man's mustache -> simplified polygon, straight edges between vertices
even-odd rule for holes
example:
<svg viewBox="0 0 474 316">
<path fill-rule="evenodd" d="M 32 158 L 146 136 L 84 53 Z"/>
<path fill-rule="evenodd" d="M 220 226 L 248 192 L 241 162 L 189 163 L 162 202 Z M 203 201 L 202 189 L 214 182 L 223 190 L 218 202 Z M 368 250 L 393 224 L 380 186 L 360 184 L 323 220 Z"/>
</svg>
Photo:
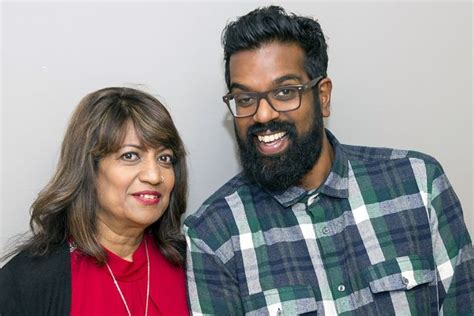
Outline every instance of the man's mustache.
<svg viewBox="0 0 474 316">
<path fill-rule="evenodd" d="M 296 126 L 292 123 L 288 122 L 276 121 L 272 121 L 264 124 L 260 123 L 256 123 L 250 126 L 247 131 L 247 137 L 248 141 L 252 141 L 253 137 L 258 134 L 269 131 L 273 132 L 280 131 L 288 133 L 290 137 L 296 137 Z"/>
</svg>

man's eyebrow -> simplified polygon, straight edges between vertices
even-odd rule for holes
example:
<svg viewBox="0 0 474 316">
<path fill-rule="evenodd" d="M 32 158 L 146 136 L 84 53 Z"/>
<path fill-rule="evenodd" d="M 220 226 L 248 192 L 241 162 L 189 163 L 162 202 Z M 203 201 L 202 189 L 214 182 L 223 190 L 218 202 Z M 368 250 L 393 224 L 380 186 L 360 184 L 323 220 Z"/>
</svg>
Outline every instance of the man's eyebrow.
<svg viewBox="0 0 474 316">
<path fill-rule="evenodd" d="M 248 87 L 242 84 L 236 83 L 231 83 L 230 87 L 230 91 L 232 91 L 234 89 L 238 89 L 246 91 L 251 91 Z"/>
<path fill-rule="evenodd" d="M 288 74 L 273 80 L 273 85 L 277 86 L 278 85 L 286 81 L 291 80 L 296 80 L 300 82 L 304 81 L 300 78 L 302 77 L 294 74 Z M 231 83 L 230 87 L 230 91 L 232 91 L 234 89 L 239 89 L 245 91 L 253 91 L 244 85 L 239 83 Z"/>
<path fill-rule="evenodd" d="M 294 74 L 287 74 L 289 75 L 285 75 L 274 80 L 273 83 L 276 85 L 280 84 L 288 80 L 296 80 L 300 82 L 302 82 L 302 77 Z"/>
</svg>

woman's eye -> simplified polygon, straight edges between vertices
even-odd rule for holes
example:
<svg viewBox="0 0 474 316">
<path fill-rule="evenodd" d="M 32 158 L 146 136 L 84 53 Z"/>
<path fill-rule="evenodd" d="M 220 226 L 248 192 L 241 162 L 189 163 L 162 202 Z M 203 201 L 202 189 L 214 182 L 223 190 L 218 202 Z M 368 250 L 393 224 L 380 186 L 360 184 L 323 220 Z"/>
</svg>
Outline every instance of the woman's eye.
<svg viewBox="0 0 474 316">
<path fill-rule="evenodd" d="M 127 152 L 121 155 L 121 159 L 125 160 L 126 161 L 135 161 L 139 159 L 139 157 L 137 153 L 133 152 Z"/>
<path fill-rule="evenodd" d="M 163 154 L 165 155 L 160 155 L 158 159 L 159 159 L 159 161 L 165 164 L 169 164 L 170 165 L 174 163 L 174 158 L 173 156 L 168 154 Z"/>
</svg>

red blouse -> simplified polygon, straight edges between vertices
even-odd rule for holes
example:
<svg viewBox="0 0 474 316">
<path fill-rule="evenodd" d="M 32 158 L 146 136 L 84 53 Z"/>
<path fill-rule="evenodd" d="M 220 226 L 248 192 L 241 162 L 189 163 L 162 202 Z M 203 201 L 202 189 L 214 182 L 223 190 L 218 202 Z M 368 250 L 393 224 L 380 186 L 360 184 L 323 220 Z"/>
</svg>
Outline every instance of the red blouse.
<svg viewBox="0 0 474 316">
<path fill-rule="evenodd" d="M 71 316 L 99 316 L 112 315 L 117 316 L 128 315 L 125 306 L 106 266 L 98 266 L 93 258 L 73 249 L 71 253 L 71 281 L 72 289 Z M 184 270 L 171 265 L 160 252 L 150 236 L 146 236 L 150 260 L 150 294 L 148 315 L 152 316 L 159 315 L 189 315 L 186 298 L 185 275 Z M 137 316 L 144 315 L 145 311 L 147 284 L 147 261 L 144 241 L 142 242 L 133 255 L 133 262 L 127 261 L 107 250 L 108 263 L 120 287 L 132 315 Z"/>
</svg>

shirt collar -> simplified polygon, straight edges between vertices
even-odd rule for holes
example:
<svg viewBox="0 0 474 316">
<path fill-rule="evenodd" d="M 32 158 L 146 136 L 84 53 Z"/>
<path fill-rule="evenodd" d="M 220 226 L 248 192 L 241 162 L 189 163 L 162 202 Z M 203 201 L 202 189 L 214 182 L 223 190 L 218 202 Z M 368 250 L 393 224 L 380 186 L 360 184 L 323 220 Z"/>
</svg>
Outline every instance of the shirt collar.
<svg viewBox="0 0 474 316">
<path fill-rule="evenodd" d="M 307 196 L 309 192 L 312 194 L 316 192 L 332 197 L 339 198 L 348 198 L 348 160 L 341 145 L 336 138 L 330 131 L 326 129 L 326 134 L 328 138 L 329 142 L 332 146 L 335 154 L 334 160 L 329 175 L 321 186 L 315 190 L 307 191 L 301 187 L 293 186 L 282 192 L 269 192 L 277 201 L 285 207 L 291 206 Z"/>
</svg>

